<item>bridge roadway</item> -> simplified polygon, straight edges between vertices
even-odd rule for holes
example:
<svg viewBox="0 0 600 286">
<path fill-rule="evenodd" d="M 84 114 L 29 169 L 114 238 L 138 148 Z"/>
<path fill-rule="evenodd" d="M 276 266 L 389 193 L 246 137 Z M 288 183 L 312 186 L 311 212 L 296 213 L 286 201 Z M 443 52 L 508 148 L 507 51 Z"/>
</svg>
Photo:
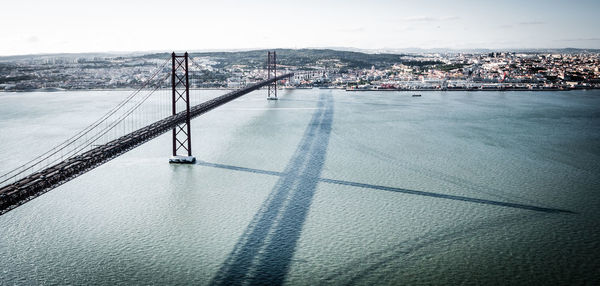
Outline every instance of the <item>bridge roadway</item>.
<svg viewBox="0 0 600 286">
<path fill-rule="evenodd" d="M 68 159 L 30 175 L 0 189 L 0 215 L 5 213 L 48 191 L 85 173 L 164 133 L 168 132 L 178 125 L 186 122 L 186 112 L 183 111 L 153 123 L 105 144 L 96 147 L 86 152 Z M 233 91 L 190 108 L 190 117 L 194 118 L 215 108 L 278 80 L 294 75 L 290 73 L 260 82 L 250 86 Z"/>
</svg>

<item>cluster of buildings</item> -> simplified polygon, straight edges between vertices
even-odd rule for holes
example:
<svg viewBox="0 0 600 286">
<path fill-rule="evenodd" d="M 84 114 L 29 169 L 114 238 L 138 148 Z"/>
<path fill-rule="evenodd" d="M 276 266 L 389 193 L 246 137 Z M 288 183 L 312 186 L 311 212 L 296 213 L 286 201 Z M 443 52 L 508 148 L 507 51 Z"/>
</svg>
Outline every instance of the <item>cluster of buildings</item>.
<svg viewBox="0 0 600 286">
<path fill-rule="evenodd" d="M 600 88 L 600 54 L 528 54 L 506 53 L 491 53 L 489 54 L 471 54 L 423 55 L 430 60 L 441 62 L 442 64 L 427 66 L 410 66 L 399 63 L 385 69 L 360 69 L 348 70 L 343 73 L 325 69 L 317 69 L 312 71 L 311 76 L 297 77 L 289 84 L 293 86 L 315 86 L 333 88 L 343 88 L 350 91 L 359 90 L 539 90 L 588 89 Z"/>
<path fill-rule="evenodd" d="M 137 87 L 148 79 L 162 61 L 155 59 L 116 57 L 80 57 L 59 56 L 55 57 L 42 57 L 10 62 L 0 62 L 0 91 L 53 90 L 102 89 L 133 88 Z"/>
<path fill-rule="evenodd" d="M 402 61 L 390 64 L 383 68 L 374 66 L 365 69 L 347 68 L 340 60 L 321 60 L 305 66 L 278 65 L 278 73 L 295 72 L 295 77 L 282 82 L 282 88 L 338 88 L 350 91 L 373 90 L 538 90 L 575 89 L 589 89 L 600 88 L 600 54 L 594 53 L 564 54 L 549 54 L 505 52 L 501 53 L 471 54 L 456 53 L 450 54 L 426 54 L 404 57 Z M 5 91 L 70 89 L 99 89 L 136 88 L 150 78 L 157 68 L 164 64 L 165 60 L 152 57 L 42 57 L 12 62 L 0 62 L 0 89 Z M 266 78 L 267 74 L 264 67 L 239 64 L 222 65 L 217 57 L 191 57 L 194 65 L 191 69 L 192 88 L 238 88 Z M 164 72 L 168 74 L 170 66 L 163 66 Z M 418 61 L 437 64 L 420 65 Z"/>
</svg>

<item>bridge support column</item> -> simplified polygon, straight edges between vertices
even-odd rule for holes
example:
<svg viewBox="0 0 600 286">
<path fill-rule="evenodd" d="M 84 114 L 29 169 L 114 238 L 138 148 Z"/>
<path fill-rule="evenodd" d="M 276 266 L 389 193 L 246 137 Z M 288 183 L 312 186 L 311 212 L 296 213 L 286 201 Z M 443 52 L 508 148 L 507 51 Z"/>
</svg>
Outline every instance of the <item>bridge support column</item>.
<svg viewBox="0 0 600 286">
<path fill-rule="evenodd" d="M 267 79 L 269 79 L 277 77 L 276 60 L 276 53 L 275 51 L 271 52 L 269 50 L 267 60 Z M 268 95 L 267 100 L 277 100 L 277 81 L 272 82 L 274 83 L 268 85 Z"/>
<path fill-rule="evenodd" d="M 170 163 L 193 163 L 197 160 L 192 156 L 191 141 L 190 114 L 189 81 L 188 70 L 188 55 L 187 51 L 184 55 L 176 55 L 173 51 L 172 56 L 172 73 L 171 77 L 172 89 L 172 114 L 175 115 L 183 109 L 186 111 L 186 119 L 184 123 L 176 125 L 172 131 L 173 155 L 169 160 Z M 179 153 L 181 150 L 182 154 Z"/>
</svg>

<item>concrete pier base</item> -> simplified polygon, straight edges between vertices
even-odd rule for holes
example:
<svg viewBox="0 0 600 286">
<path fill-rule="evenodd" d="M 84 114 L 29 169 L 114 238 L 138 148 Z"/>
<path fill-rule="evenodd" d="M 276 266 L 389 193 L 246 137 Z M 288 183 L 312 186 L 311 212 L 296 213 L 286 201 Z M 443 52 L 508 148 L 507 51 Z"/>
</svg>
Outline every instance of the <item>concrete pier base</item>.
<svg viewBox="0 0 600 286">
<path fill-rule="evenodd" d="M 169 159 L 169 163 L 184 164 L 191 164 L 195 163 L 196 159 L 194 156 L 181 156 L 177 155 L 179 156 L 173 156 Z"/>
</svg>

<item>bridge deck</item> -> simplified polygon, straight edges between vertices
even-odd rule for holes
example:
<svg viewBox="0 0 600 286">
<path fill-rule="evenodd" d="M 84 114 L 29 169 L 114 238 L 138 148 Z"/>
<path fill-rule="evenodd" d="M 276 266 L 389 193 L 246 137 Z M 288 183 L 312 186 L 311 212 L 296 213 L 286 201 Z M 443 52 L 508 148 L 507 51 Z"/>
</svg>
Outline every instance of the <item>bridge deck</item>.
<svg viewBox="0 0 600 286">
<path fill-rule="evenodd" d="M 67 159 L 61 162 L 23 178 L 12 184 L 0 188 L 0 215 L 40 195 L 97 167 L 154 138 L 170 130 L 186 121 L 186 113 L 183 111 L 153 123 L 105 144 L 96 147 L 82 154 Z M 189 115 L 194 118 L 202 114 L 273 82 L 294 75 L 290 73 L 237 90 L 228 93 L 192 107 Z"/>
</svg>

